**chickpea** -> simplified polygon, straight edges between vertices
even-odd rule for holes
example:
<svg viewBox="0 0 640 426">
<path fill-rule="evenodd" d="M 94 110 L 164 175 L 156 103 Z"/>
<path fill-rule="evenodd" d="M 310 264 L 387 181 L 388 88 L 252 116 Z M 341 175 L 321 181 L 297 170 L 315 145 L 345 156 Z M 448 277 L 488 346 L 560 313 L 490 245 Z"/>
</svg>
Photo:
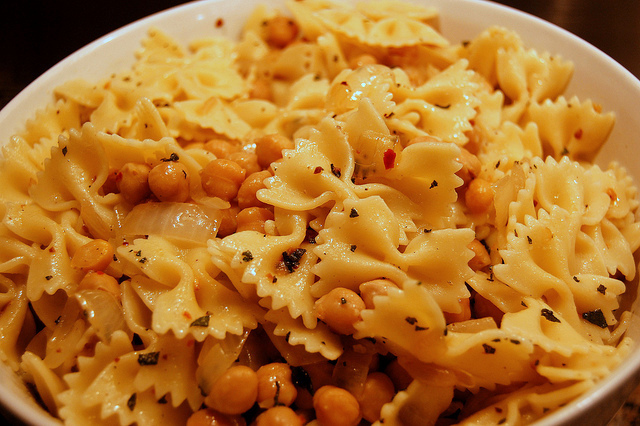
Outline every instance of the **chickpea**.
<svg viewBox="0 0 640 426">
<path fill-rule="evenodd" d="M 466 246 L 474 252 L 474 256 L 468 263 L 469 267 L 475 271 L 480 270 L 489 265 L 491 262 L 489 254 L 486 248 L 482 242 L 477 239 L 475 239 Z"/>
<path fill-rule="evenodd" d="M 242 168 L 246 170 L 247 175 L 257 172 L 261 171 L 262 169 L 258 162 L 258 156 L 253 152 L 241 150 L 237 152 L 229 154 L 227 159 L 235 162 L 239 164 Z"/>
<path fill-rule="evenodd" d="M 355 69 L 367 65 L 372 65 L 377 63 L 377 59 L 373 55 L 367 54 L 362 54 L 352 58 L 349 62 L 349 68 Z"/>
<path fill-rule="evenodd" d="M 241 184 L 245 179 L 246 171 L 237 163 L 231 160 L 225 159 L 217 159 L 208 163 L 201 171 L 201 183 L 204 190 L 209 196 L 218 197 L 224 200 L 228 201 L 236 197 L 239 188 Z"/>
<path fill-rule="evenodd" d="M 388 294 L 388 289 L 392 287 L 397 287 L 394 283 L 388 280 L 382 279 L 378 279 L 370 281 L 364 283 L 359 286 L 360 295 L 364 302 L 366 309 L 374 309 L 374 304 L 373 299 L 375 296 Z"/>
<path fill-rule="evenodd" d="M 360 312 L 365 308 L 365 304 L 361 297 L 353 291 L 347 288 L 337 287 L 317 300 L 315 303 L 317 318 L 326 323 L 330 328 L 339 333 L 347 335 L 355 332 L 354 324 L 360 320 Z"/>
<path fill-rule="evenodd" d="M 256 139 L 255 141 L 256 147 L 256 154 L 258 158 L 258 162 L 261 167 L 265 169 L 269 167 L 270 164 L 282 158 L 282 153 L 283 149 L 292 149 L 294 146 L 293 142 L 285 136 L 278 134 L 269 134 Z"/>
<path fill-rule="evenodd" d="M 121 298 L 121 290 L 117 280 L 112 276 L 100 271 L 89 271 L 82 279 L 78 285 L 78 291 L 85 290 L 102 290 L 112 294 L 119 302 Z"/>
<path fill-rule="evenodd" d="M 294 402 L 297 396 L 297 390 L 291 379 L 291 370 L 288 364 L 284 363 L 271 363 L 262 366 L 257 371 L 258 385 L 257 402 L 261 408 L 269 408 L 278 405 L 289 406 Z"/>
<path fill-rule="evenodd" d="M 237 215 L 239 211 L 238 207 L 234 206 L 229 207 L 231 208 L 220 210 L 221 214 L 220 222 L 218 231 L 216 236 L 224 237 L 232 234 L 236 232 L 237 228 Z"/>
<path fill-rule="evenodd" d="M 265 22 L 266 38 L 267 43 L 273 47 L 278 48 L 283 48 L 292 43 L 297 37 L 299 30 L 297 24 L 290 18 L 283 16 L 277 16 Z"/>
<path fill-rule="evenodd" d="M 126 163 L 120 170 L 116 183 L 119 191 L 123 198 L 129 203 L 136 204 L 150 195 L 150 190 L 148 181 L 148 177 L 151 169 L 148 165 L 135 163 Z"/>
<path fill-rule="evenodd" d="M 471 319 L 471 313 L 470 302 L 469 298 L 458 299 L 461 306 L 461 312 L 455 313 L 444 312 L 444 316 L 447 324 L 456 322 L 465 321 Z"/>
<path fill-rule="evenodd" d="M 466 148 L 460 147 L 460 155 L 458 159 L 462 166 L 460 170 L 455 174 L 463 180 L 463 185 L 467 185 L 470 181 L 477 177 L 481 170 L 481 163 L 479 159 L 474 155 L 470 153 Z"/>
<path fill-rule="evenodd" d="M 164 161 L 152 168 L 149 174 L 149 186 L 154 195 L 161 201 L 172 202 L 184 202 L 189 198 L 190 186 L 190 177 L 187 168 L 179 162 L 175 161 Z"/>
<path fill-rule="evenodd" d="M 258 375 L 249 367 L 241 365 L 237 365 L 229 368 L 213 385 L 209 393 L 204 402 L 208 407 L 225 414 L 240 414 L 250 409 L 254 404 L 258 395 Z"/>
<path fill-rule="evenodd" d="M 266 187 L 263 182 L 267 178 L 272 176 L 270 172 L 265 170 L 260 172 L 254 173 L 248 176 L 240 186 L 237 194 L 238 206 L 242 209 L 249 207 L 262 207 L 266 205 L 256 197 L 257 191 Z"/>
<path fill-rule="evenodd" d="M 250 97 L 256 99 L 271 100 L 273 96 L 270 80 L 263 78 L 257 78 L 253 83 L 250 93 Z"/>
<path fill-rule="evenodd" d="M 186 426 L 246 426 L 245 420 L 239 416 L 229 416 L 215 411 L 209 408 L 202 409 L 195 412 L 189 417 L 186 423 Z"/>
<path fill-rule="evenodd" d="M 266 208 L 256 207 L 250 207 L 240 211 L 237 215 L 237 232 L 249 230 L 265 233 L 265 222 L 268 220 L 273 220 L 274 216 L 272 212 Z"/>
<path fill-rule="evenodd" d="M 291 408 L 284 406 L 276 406 L 269 409 L 259 415 L 256 420 L 255 426 L 302 426 L 303 422 L 296 412 L 294 412 Z"/>
<path fill-rule="evenodd" d="M 239 147 L 236 145 L 228 141 L 220 139 L 212 139 L 205 143 L 203 147 L 206 150 L 212 153 L 219 159 L 226 158 L 231 154 L 239 151 Z"/>
<path fill-rule="evenodd" d="M 394 386 L 398 391 L 406 389 L 410 385 L 414 378 L 407 372 L 405 368 L 401 366 L 397 359 L 395 359 L 386 366 L 385 372 L 393 382 Z"/>
<path fill-rule="evenodd" d="M 373 423 L 379 419 L 381 410 L 383 405 L 391 401 L 395 395 L 395 390 L 394 385 L 389 376 L 381 372 L 373 372 L 368 375 L 365 382 L 363 391 L 359 401 L 362 417 L 369 422 Z"/>
<path fill-rule="evenodd" d="M 328 385 L 318 389 L 313 398 L 313 403 L 317 419 L 321 426 L 357 426 L 361 418 L 360 408 L 358 402 L 354 396 L 346 390 L 332 385 Z"/>
<path fill-rule="evenodd" d="M 465 202 L 470 211 L 475 214 L 487 212 L 493 203 L 494 191 L 492 185 L 486 180 L 479 178 L 475 178 L 469 183 L 468 188 L 465 194 Z"/>
<path fill-rule="evenodd" d="M 86 272 L 92 270 L 98 270 L 103 271 L 113 261 L 114 249 L 109 242 L 101 239 L 95 239 L 78 248 L 71 259 L 71 266 L 82 270 Z"/>
</svg>

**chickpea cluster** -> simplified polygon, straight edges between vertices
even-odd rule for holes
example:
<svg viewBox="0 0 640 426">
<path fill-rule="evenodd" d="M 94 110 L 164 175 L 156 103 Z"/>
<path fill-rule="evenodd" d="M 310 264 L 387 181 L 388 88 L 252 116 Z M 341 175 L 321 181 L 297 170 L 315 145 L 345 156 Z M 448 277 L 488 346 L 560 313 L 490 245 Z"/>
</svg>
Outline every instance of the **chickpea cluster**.
<svg viewBox="0 0 640 426">
<path fill-rule="evenodd" d="M 238 362 L 225 371 L 213 384 L 204 401 L 205 407 L 191 414 L 186 426 L 238 425 L 273 426 L 283 425 L 301 426 L 313 420 L 322 426 L 356 426 L 363 420 L 372 423 L 379 419 L 382 406 L 392 400 L 400 386 L 408 385 L 411 380 L 404 369 L 395 363 L 387 363 L 387 370 L 382 369 L 378 358 L 374 358 L 360 392 L 356 394 L 335 384 L 332 374 L 333 365 L 329 362 L 293 367 L 284 362 L 270 362 L 259 367 L 255 370 Z M 301 371 L 306 380 L 300 379 Z"/>
<path fill-rule="evenodd" d="M 252 150 L 243 149 L 241 142 L 221 139 L 213 139 L 203 143 L 194 143 L 193 145 L 210 152 L 216 157 L 197 172 L 202 190 L 207 196 L 219 198 L 230 203 L 230 207 L 221 211 L 221 221 L 219 225 L 218 236 L 223 237 L 239 231 L 252 230 L 265 233 L 264 225 L 266 221 L 273 219 L 272 208 L 266 205 L 257 198 L 257 192 L 265 187 L 264 180 L 273 175 L 270 169 L 271 164 L 281 158 L 283 149 L 293 149 L 293 142 L 288 138 L 279 134 L 268 134 L 252 139 L 247 145 L 256 147 Z M 181 203 L 191 201 L 193 173 L 180 160 L 175 153 L 168 158 L 163 159 L 155 165 L 140 163 L 127 163 L 117 170 L 112 170 L 102 189 L 104 193 L 116 192 L 120 194 L 126 203 L 133 205 L 149 201 L 172 202 Z"/>
</svg>

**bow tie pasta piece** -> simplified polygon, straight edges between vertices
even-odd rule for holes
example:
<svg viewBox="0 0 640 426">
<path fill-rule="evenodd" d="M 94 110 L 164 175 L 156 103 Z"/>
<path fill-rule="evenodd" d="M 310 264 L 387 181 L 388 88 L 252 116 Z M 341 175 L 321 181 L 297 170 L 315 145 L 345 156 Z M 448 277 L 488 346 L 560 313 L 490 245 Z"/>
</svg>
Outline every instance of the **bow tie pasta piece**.
<svg viewBox="0 0 640 426">
<path fill-rule="evenodd" d="M 614 121 L 613 113 L 600 113 L 600 108 L 591 101 L 580 102 L 576 97 L 567 100 L 561 95 L 555 102 L 548 99 L 541 103 L 532 103 L 524 117 L 526 121 L 535 122 L 538 126 L 540 135 L 546 154 L 551 155 L 556 159 L 566 154 L 575 160 L 592 160 L 608 137 L 613 127 Z"/>
<path fill-rule="evenodd" d="M 310 289 L 315 277 L 310 270 L 316 261 L 316 257 L 311 251 L 302 247 L 306 235 L 307 223 L 305 216 L 288 213 L 281 220 L 289 223 L 279 225 L 278 229 L 282 231 L 289 229 L 291 233 L 287 235 L 267 235 L 254 231 L 242 231 L 219 240 L 211 240 L 209 246 L 214 264 L 229 277 L 238 291 L 246 298 L 253 299 L 256 295 L 262 306 L 275 310 L 287 307 L 292 318 L 302 317 L 306 327 L 314 329 L 317 319 L 313 311 L 314 299 L 311 295 Z"/>
<path fill-rule="evenodd" d="M 372 21 L 361 13 L 353 11 L 333 9 L 335 10 L 323 10 L 316 13 L 322 23 L 332 32 L 347 39 L 366 46 L 385 47 L 391 47 L 410 46 L 423 44 L 441 47 L 449 45 L 448 41 L 431 26 L 421 21 L 404 16 L 384 17 L 377 21 Z"/>
<path fill-rule="evenodd" d="M 294 318 L 284 309 L 268 311 L 265 315 L 265 321 L 269 322 L 264 325 L 265 331 L 269 334 L 272 341 L 282 352 L 287 362 L 294 366 L 308 364 L 315 362 L 321 362 L 322 358 L 313 356 L 319 354 L 325 359 L 336 360 L 343 352 L 343 344 L 338 335 L 332 332 L 326 324 L 318 322 L 314 328 L 309 328 L 298 318 Z M 298 350 L 302 347 L 303 351 Z"/>
<path fill-rule="evenodd" d="M 6 363 L 13 369 L 17 369 L 20 362 L 20 355 L 17 349 L 17 344 L 19 337 L 19 333 L 26 318 L 28 307 L 28 300 L 24 291 L 24 287 L 16 284 L 8 278 L 0 276 L 0 325 L 2 329 L 7 331 L 0 343 L 0 360 Z"/>
<path fill-rule="evenodd" d="M 135 422 L 145 424 L 144 419 L 153 416 L 160 416 L 171 422 L 184 423 L 191 411 L 188 404 L 157 403 L 163 396 L 156 396 L 152 389 L 145 391 L 138 391 L 135 383 L 131 380 L 141 369 L 150 367 L 149 362 L 140 363 L 140 359 L 150 361 L 155 360 L 155 365 L 163 365 L 165 361 L 158 352 L 156 360 L 153 352 L 138 353 L 134 351 L 125 332 L 117 332 L 109 345 L 98 343 L 94 357 L 79 357 L 79 371 L 66 377 L 69 388 L 58 396 L 65 405 L 60 410 L 60 415 L 65 421 L 81 424 L 92 421 L 97 422 L 115 415 L 121 423 L 127 424 Z M 180 346 L 174 345 L 173 351 L 177 353 L 182 350 L 190 351 L 181 347 L 187 343 L 182 341 Z M 189 392 L 197 391 L 192 396 L 202 398 L 195 385 L 189 384 L 192 388 Z M 179 361 L 167 356 L 167 363 Z M 170 376 L 165 376 L 171 380 Z"/>
<path fill-rule="evenodd" d="M 228 333 L 240 335 L 245 328 L 254 329 L 257 324 L 256 318 L 261 317 L 261 310 L 244 300 L 236 293 L 229 290 L 201 268 L 212 267 L 208 253 L 203 249 L 191 250 L 184 258 L 176 247 L 161 238 L 150 236 L 149 239 L 140 239 L 126 247 L 119 247 L 118 256 L 138 268 L 143 275 L 134 275 L 132 285 L 137 292 L 144 294 L 151 312 L 153 331 L 162 334 L 171 330 L 179 339 L 189 335 L 200 341 L 204 340 L 208 334 L 221 339 Z"/>
</svg>

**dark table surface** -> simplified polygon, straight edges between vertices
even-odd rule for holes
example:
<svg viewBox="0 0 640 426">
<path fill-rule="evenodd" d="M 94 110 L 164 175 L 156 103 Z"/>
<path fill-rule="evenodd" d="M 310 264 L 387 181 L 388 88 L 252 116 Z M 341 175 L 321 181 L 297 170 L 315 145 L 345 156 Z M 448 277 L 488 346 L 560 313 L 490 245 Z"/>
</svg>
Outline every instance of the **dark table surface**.
<svg viewBox="0 0 640 426">
<path fill-rule="evenodd" d="M 4 106 L 28 84 L 53 65 L 71 53 L 97 38 L 128 23 L 153 13 L 186 2 L 177 0 L 82 0 L 0 0 L 0 107 Z M 615 59 L 640 79 L 640 0 L 499 0 L 498 2 L 535 15 L 560 26 L 591 43 Z M 640 390 L 632 397 L 611 424 L 617 426 L 640 425 L 638 413 Z M 1 416 L 0 424 L 4 424 Z"/>
</svg>

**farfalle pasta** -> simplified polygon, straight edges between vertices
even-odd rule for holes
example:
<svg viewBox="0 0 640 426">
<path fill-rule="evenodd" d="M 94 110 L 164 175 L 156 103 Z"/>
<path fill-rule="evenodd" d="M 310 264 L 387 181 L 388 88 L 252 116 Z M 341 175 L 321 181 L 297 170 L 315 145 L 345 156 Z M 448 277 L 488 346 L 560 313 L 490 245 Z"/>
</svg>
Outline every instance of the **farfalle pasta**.
<svg viewBox="0 0 640 426">
<path fill-rule="evenodd" d="M 438 11 L 417 5 L 378 0 L 365 3 L 306 0 L 287 2 L 288 12 L 258 7 L 248 19 L 238 41 L 211 36 L 182 47 L 160 29 L 151 28 L 136 54 L 136 65 L 97 82 L 72 80 L 55 89 L 55 102 L 41 110 L 3 148 L 0 200 L 0 359 L 23 377 L 46 410 L 67 424 L 267 424 L 354 425 L 529 424 L 585 393 L 616 368 L 631 350 L 627 287 L 637 271 L 633 255 L 640 246 L 637 187 L 617 163 L 605 169 L 591 163 L 614 126 L 614 115 L 596 103 L 564 94 L 574 68 L 571 61 L 526 47 L 512 29 L 494 27 L 461 44 L 448 41 L 438 28 Z"/>
</svg>

